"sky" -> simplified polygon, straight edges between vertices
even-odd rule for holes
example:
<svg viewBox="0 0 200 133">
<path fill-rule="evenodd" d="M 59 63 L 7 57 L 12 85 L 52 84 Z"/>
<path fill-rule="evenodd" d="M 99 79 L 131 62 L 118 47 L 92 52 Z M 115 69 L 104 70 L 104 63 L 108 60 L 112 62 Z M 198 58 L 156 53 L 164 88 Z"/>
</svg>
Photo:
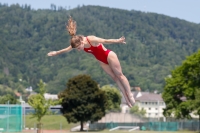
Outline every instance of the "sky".
<svg viewBox="0 0 200 133">
<path fill-rule="evenodd" d="M 7 4 L 9 5 L 18 3 L 20 5 L 24 5 L 26 4 L 31 6 L 31 8 L 36 10 L 41 9 L 50 9 L 50 4 L 55 4 L 58 8 L 58 6 L 74 8 L 78 6 L 78 5 L 82 6 L 83 5 L 97 5 L 106 7 L 122 9 L 129 10 L 133 10 L 145 12 L 151 12 L 166 15 L 171 17 L 175 17 L 191 22 L 195 23 L 200 24 L 200 0 L 69 0 L 19 0 L 0 0 L 1 5 L 2 4 Z"/>
</svg>

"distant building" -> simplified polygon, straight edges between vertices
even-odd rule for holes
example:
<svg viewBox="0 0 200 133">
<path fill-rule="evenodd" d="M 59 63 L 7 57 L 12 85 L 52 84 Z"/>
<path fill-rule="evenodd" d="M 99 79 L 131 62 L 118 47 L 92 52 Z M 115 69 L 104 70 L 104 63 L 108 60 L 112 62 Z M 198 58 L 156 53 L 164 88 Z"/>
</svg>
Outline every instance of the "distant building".
<svg viewBox="0 0 200 133">
<path fill-rule="evenodd" d="M 54 94 L 45 93 L 44 96 L 47 101 L 49 99 L 56 100 L 58 99 L 58 95 Z M 30 97 L 32 95 L 36 95 L 38 93 L 32 92 L 31 93 L 29 96 Z"/>
<path fill-rule="evenodd" d="M 54 94 L 45 93 L 44 95 L 45 99 L 49 99 L 56 100 L 58 99 L 58 95 Z"/>
<path fill-rule="evenodd" d="M 146 114 L 145 115 L 146 117 L 157 118 L 163 117 L 163 109 L 166 107 L 161 95 L 161 94 L 152 93 L 148 92 L 141 92 L 141 88 L 139 87 L 138 86 L 135 90 L 137 91 L 132 92 L 134 96 L 136 103 L 136 105 L 140 108 L 138 109 L 142 109 L 142 108 L 146 110 Z M 121 103 L 122 113 L 128 113 L 130 112 L 130 108 L 128 107 L 124 98 L 123 96 Z"/>
<path fill-rule="evenodd" d="M 146 111 L 146 115 L 144 116 L 149 117 L 158 118 L 163 117 L 163 109 L 166 107 L 161 95 L 162 94 L 158 94 L 146 92 L 139 92 L 137 93 L 141 95 L 141 96 L 135 98 L 136 102 L 140 109 L 144 108 Z"/>
<path fill-rule="evenodd" d="M 25 89 L 27 92 L 32 92 L 33 91 L 32 86 L 29 87 Z"/>
</svg>

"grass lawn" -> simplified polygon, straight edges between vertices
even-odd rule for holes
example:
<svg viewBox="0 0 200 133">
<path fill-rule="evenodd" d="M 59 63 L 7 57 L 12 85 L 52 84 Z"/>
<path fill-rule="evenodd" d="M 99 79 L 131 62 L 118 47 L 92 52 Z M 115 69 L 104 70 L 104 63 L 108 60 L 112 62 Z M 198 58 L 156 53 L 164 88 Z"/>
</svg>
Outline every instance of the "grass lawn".
<svg viewBox="0 0 200 133">
<path fill-rule="evenodd" d="M 65 118 L 61 115 L 47 115 L 42 118 L 43 128 L 44 129 L 43 133 L 61 133 L 70 132 L 70 129 L 78 125 L 79 125 L 79 123 L 75 124 L 69 124 Z M 37 121 L 36 118 L 32 118 L 32 115 L 26 115 L 25 120 L 25 126 L 30 129 L 31 128 L 36 128 Z M 137 133 L 198 133 L 200 132 L 188 131 L 180 131 L 174 132 L 176 131 L 171 132 L 167 131 L 132 131 L 130 132 Z M 131 133 L 127 130 L 116 130 L 112 131 L 106 130 L 102 130 L 104 131 L 87 131 L 90 133 Z M 25 132 L 25 131 L 22 133 L 35 133 L 35 131 Z M 54 130 L 53 132 L 51 131 L 46 131 L 49 130 Z M 64 130 L 65 131 L 60 131 L 60 129 Z M 81 133 L 79 132 L 72 132 L 75 133 Z M 86 130 L 85 132 L 87 132 Z M 55 131 L 56 130 L 58 131 Z"/>
<path fill-rule="evenodd" d="M 61 115 L 47 115 L 43 117 L 41 122 L 43 123 L 43 129 L 54 130 L 60 130 L 58 129 L 68 130 L 74 126 L 76 124 L 68 124 L 67 120 Z M 30 129 L 31 128 L 35 128 L 37 123 L 37 119 L 36 118 L 32 118 L 32 115 L 26 115 L 25 120 L 25 127 Z"/>
</svg>

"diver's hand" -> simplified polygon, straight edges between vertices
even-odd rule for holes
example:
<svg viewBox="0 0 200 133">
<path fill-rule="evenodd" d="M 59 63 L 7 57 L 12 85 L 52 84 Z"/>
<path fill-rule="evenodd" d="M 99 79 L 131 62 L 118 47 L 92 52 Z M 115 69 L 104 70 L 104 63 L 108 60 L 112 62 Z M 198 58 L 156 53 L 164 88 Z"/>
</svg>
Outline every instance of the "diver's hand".
<svg viewBox="0 0 200 133">
<path fill-rule="evenodd" d="M 52 51 L 47 54 L 49 56 L 53 56 L 57 55 L 57 51 Z"/>
<path fill-rule="evenodd" d="M 121 43 L 126 44 L 125 39 L 125 37 L 123 35 L 122 37 L 118 39 L 119 43 Z"/>
</svg>

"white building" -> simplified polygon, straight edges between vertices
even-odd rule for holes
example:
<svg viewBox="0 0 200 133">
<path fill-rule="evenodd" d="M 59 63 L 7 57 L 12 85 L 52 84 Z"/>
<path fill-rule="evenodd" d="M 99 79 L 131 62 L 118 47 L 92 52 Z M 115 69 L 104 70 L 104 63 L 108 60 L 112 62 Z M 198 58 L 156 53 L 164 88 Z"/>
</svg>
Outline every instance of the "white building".
<svg viewBox="0 0 200 133">
<path fill-rule="evenodd" d="M 134 92 L 132 92 L 134 96 L 136 103 L 137 106 L 138 104 L 139 109 L 143 109 L 142 108 L 146 110 L 146 115 L 144 116 L 151 118 L 157 118 L 164 117 L 163 114 L 163 109 L 166 107 L 161 95 L 161 94 L 152 93 L 148 92 L 141 92 L 140 89 Z M 123 113 L 129 113 L 130 109 L 126 104 L 124 97 L 123 96 L 121 104 L 122 112 Z"/>
<path fill-rule="evenodd" d="M 29 87 L 25 89 L 27 92 L 33 92 L 32 86 Z"/>
<path fill-rule="evenodd" d="M 45 99 L 49 99 L 56 100 L 58 99 L 58 95 L 54 94 L 45 93 L 44 95 Z"/>
<path fill-rule="evenodd" d="M 138 105 L 140 109 L 144 108 L 146 111 L 146 115 L 144 116 L 148 117 L 157 118 L 163 117 L 163 109 L 166 107 L 161 95 L 162 94 L 158 94 L 146 92 L 139 92 L 137 93 L 142 96 L 137 97 L 136 95 L 135 101 L 136 99 L 136 104 Z"/>
<path fill-rule="evenodd" d="M 46 100 L 50 99 L 53 100 L 57 100 L 58 99 L 58 95 L 54 94 L 44 93 L 44 96 Z M 33 95 L 36 95 L 38 93 L 32 92 L 31 93 L 29 96 L 29 97 Z"/>
</svg>

